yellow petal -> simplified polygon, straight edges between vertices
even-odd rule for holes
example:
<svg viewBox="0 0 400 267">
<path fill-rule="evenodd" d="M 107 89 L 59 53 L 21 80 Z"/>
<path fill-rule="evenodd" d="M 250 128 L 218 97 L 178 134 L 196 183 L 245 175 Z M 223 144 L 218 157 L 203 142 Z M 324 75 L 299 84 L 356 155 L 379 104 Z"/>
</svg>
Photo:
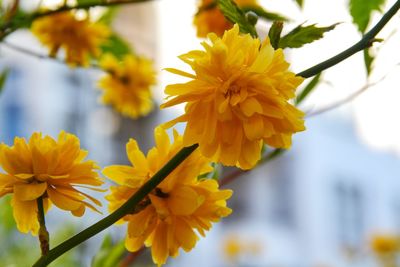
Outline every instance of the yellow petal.
<svg viewBox="0 0 400 267">
<path fill-rule="evenodd" d="M 18 230 L 23 233 L 28 233 L 30 230 L 33 235 L 37 235 L 39 228 L 39 224 L 37 218 L 37 204 L 36 200 L 26 201 L 21 201 L 15 198 L 15 194 L 11 200 L 11 204 L 13 208 L 13 215 L 16 222 Z"/>
<path fill-rule="evenodd" d="M 77 210 L 77 209 L 81 208 L 82 203 L 78 201 L 72 199 L 62 194 L 55 189 L 49 187 L 47 190 L 48 195 L 50 199 L 58 208 L 69 211 Z"/>
<path fill-rule="evenodd" d="M 139 250 L 144 244 L 144 239 L 146 239 L 142 236 L 137 238 L 135 237 L 129 237 L 127 234 L 125 241 L 125 246 L 127 250 L 131 252 L 135 252 Z"/>
<path fill-rule="evenodd" d="M 170 147 L 170 141 L 168 135 L 165 130 L 165 129 L 159 126 L 155 128 L 154 132 L 154 136 L 157 148 L 159 153 L 164 156 L 165 154 L 166 156 L 168 152 Z"/>
<path fill-rule="evenodd" d="M 264 135 L 264 125 L 262 117 L 258 115 L 254 115 L 244 122 L 243 127 L 245 134 L 248 139 L 253 140 L 261 139 Z"/>
<path fill-rule="evenodd" d="M 129 218 L 128 229 L 128 233 L 129 237 L 138 237 L 144 234 L 144 233 L 149 225 L 150 221 L 155 219 L 156 213 L 155 213 L 153 208 L 149 206 L 142 211 L 136 214 L 130 215 Z"/>
<path fill-rule="evenodd" d="M 172 73 L 186 77 L 194 79 L 196 78 L 196 76 L 192 74 L 186 72 L 173 68 L 167 68 L 163 69 L 165 70 Z"/>
<path fill-rule="evenodd" d="M 151 249 L 153 261 L 160 266 L 160 265 L 165 264 L 168 256 L 168 250 L 167 237 L 168 225 L 164 222 L 160 222 L 157 227 L 154 234 L 154 237 L 152 245 L 152 249 Z"/>
<path fill-rule="evenodd" d="M 148 170 L 148 164 L 145 155 L 141 152 L 137 143 L 136 140 L 132 139 L 130 139 L 126 146 L 126 149 L 128 157 L 132 165 L 136 167 L 144 170 Z"/>
<path fill-rule="evenodd" d="M 85 208 L 86 209 L 84 205 L 82 204 L 78 209 L 74 210 L 71 211 L 72 214 L 77 217 L 82 217 L 85 212 Z"/>
<path fill-rule="evenodd" d="M 5 174 L 1 174 L 0 172 L 0 191 L 3 188 L 7 187 L 13 184 L 17 181 L 13 176 Z"/>
<path fill-rule="evenodd" d="M 175 188 L 171 191 L 167 201 L 168 201 L 168 205 L 171 210 L 173 214 L 185 216 L 186 215 L 190 215 L 201 205 L 204 200 L 201 196 L 197 194 L 197 192 L 188 186 L 180 186 Z"/>
<path fill-rule="evenodd" d="M 196 243 L 199 238 L 198 237 L 190 227 L 184 220 L 177 219 L 175 223 L 175 237 L 179 243 L 186 252 L 188 252 L 192 249 L 193 249 Z"/>
<path fill-rule="evenodd" d="M 141 185 L 144 181 L 144 177 L 142 177 L 138 175 L 138 171 L 134 168 L 130 166 L 120 165 L 113 165 L 111 166 L 105 167 L 102 172 L 102 173 L 110 179 L 117 183 L 117 184 L 124 185 L 134 188 L 140 187 Z"/>
<path fill-rule="evenodd" d="M 33 183 L 29 184 L 23 183 L 16 183 L 18 184 L 14 184 L 14 193 L 16 198 L 20 201 L 25 201 L 34 200 L 38 198 L 44 194 L 47 188 L 47 183 Z"/>
<path fill-rule="evenodd" d="M 253 97 L 250 97 L 240 104 L 240 107 L 243 113 L 248 117 L 252 116 L 255 113 L 262 113 L 263 111 L 263 109 L 260 103 Z"/>
</svg>

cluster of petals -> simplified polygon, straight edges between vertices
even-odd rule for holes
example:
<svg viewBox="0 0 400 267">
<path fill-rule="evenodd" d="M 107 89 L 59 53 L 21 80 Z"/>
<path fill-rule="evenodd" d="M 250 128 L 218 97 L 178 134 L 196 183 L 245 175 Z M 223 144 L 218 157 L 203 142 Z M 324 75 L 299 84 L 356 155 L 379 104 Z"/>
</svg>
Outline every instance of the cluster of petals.
<svg viewBox="0 0 400 267">
<path fill-rule="evenodd" d="M 209 161 L 196 150 L 159 184 L 157 188 L 147 196 L 133 213 L 125 216 L 122 221 L 128 223 L 127 235 L 125 244 L 127 249 L 133 252 L 139 250 L 144 244 L 151 247 L 153 261 L 160 266 L 166 262 L 168 256 L 177 256 L 180 248 L 189 251 L 193 248 L 199 238 L 198 234 L 205 236 L 205 231 L 211 228 L 212 222 L 216 222 L 232 212 L 226 205 L 226 201 L 232 194 L 231 190 L 219 190 L 217 181 L 210 179 L 198 179 L 199 175 L 212 171 Z M 118 165 L 106 167 L 102 172 L 119 185 L 111 187 L 111 194 L 106 197 L 109 202 L 110 212 L 116 209 L 124 203 L 167 162 L 183 147 L 183 141 L 181 136 L 174 132 L 174 141 L 171 145 L 168 135 L 162 127 L 156 127 L 155 132 L 156 146 L 149 151 L 146 157 L 140 150 L 136 141 L 131 139 L 126 146 L 127 154 L 132 166 Z"/>
<path fill-rule="evenodd" d="M 225 30 L 227 30 L 233 27 L 233 25 L 230 21 L 225 18 L 223 14 L 214 0 L 200 0 L 198 11 L 194 18 L 193 22 L 196 27 L 197 31 L 197 36 L 200 37 L 205 38 L 209 32 L 213 32 L 219 36 L 222 36 Z M 257 0 L 233 0 L 237 5 L 241 7 L 257 7 L 258 5 Z"/>
<path fill-rule="evenodd" d="M 102 205 L 99 201 L 91 196 L 76 189 L 78 187 L 100 191 L 97 187 L 103 183 L 96 172 L 98 168 L 94 161 L 84 160 L 87 155 L 86 151 L 80 149 L 80 143 L 78 137 L 61 131 L 57 141 L 47 135 L 43 137 L 41 133 L 34 133 L 27 144 L 26 139 L 16 137 L 12 147 L 0 143 L 0 166 L 5 172 L 0 174 L 0 197 L 10 193 L 12 194 L 11 204 L 13 208 L 13 214 L 19 230 L 24 233 L 31 231 L 33 235 L 37 234 L 39 229 L 37 201 L 41 197 L 46 211 L 52 203 L 59 208 L 70 212 L 76 216 L 83 216 L 86 207 L 96 210 L 94 205 L 86 201 L 87 198 L 96 205 Z"/>
<path fill-rule="evenodd" d="M 104 43 L 110 35 L 110 31 L 108 27 L 100 23 L 92 23 L 89 18 L 81 19 L 76 18 L 75 13 L 67 11 L 43 17 L 35 20 L 31 26 L 31 30 L 36 37 L 46 46 L 48 47 L 50 56 L 55 57 L 60 49 L 61 47 L 65 52 L 66 62 L 72 66 L 87 66 L 89 63 L 89 56 L 97 57 L 101 54 L 100 45 Z"/>
<path fill-rule="evenodd" d="M 291 138 L 293 133 L 304 130 L 303 113 L 288 101 L 295 96 L 295 90 L 304 80 L 288 70 L 289 64 L 285 61 L 282 49 L 274 50 L 268 39 L 261 43 L 259 39 L 252 38 L 249 34 L 241 35 L 237 24 L 230 30 L 225 32 L 222 38 L 218 37 L 212 33 L 208 35 L 210 42 L 202 42 L 204 50 L 195 50 L 180 56 L 181 60 L 190 65 L 194 74 L 171 68 L 167 70 L 173 73 L 187 77 L 190 81 L 183 83 L 168 85 L 165 90 L 167 101 L 160 107 L 165 108 L 186 102 L 184 114 L 164 125 L 170 127 L 179 122 L 187 122 L 183 138 L 184 145 L 188 146 L 197 143 L 202 154 L 213 161 L 245 169 L 251 169 L 260 158 L 261 149 L 264 142 L 269 145 L 276 148 L 289 148 L 291 144 Z"/>
<path fill-rule="evenodd" d="M 106 54 L 100 61 L 100 66 L 108 73 L 100 79 L 98 85 L 103 92 L 102 101 L 106 104 L 112 105 L 117 111 L 126 116 L 133 118 L 137 118 L 148 114 L 153 108 L 153 104 L 151 90 L 151 86 L 155 84 L 155 72 L 153 68 L 153 62 L 147 58 L 130 55 L 126 55 L 122 62 L 110 54 Z"/>
</svg>

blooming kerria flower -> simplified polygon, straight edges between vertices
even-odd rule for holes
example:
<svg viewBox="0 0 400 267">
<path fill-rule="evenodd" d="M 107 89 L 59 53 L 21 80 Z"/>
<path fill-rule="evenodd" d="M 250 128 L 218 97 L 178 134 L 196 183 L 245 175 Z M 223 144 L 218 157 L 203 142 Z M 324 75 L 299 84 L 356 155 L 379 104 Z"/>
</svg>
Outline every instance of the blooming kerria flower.
<svg viewBox="0 0 400 267">
<path fill-rule="evenodd" d="M 242 36 L 239 32 L 239 27 L 236 25 L 221 38 L 212 33 L 208 36 L 211 43 L 203 42 L 204 50 L 196 50 L 180 56 L 181 60 L 190 65 L 195 74 L 188 73 L 180 70 L 169 68 L 170 72 L 190 78 L 190 82 L 168 85 L 164 91 L 168 95 L 167 102 L 160 106 L 164 108 L 179 104 L 186 103 L 184 114 L 166 124 L 165 127 L 170 127 L 179 122 L 187 122 L 183 138 L 183 142 L 186 147 L 197 142 L 203 155 L 213 160 L 230 166 L 235 165 L 243 169 L 252 168 L 260 158 L 260 153 L 263 142 L 273 147 L 280 148 L 289 148 L 291 144 L 291 137 L 293 133 L 304 130 L 303 113 L 287 101 L 295 96 L 295 89 L 304 80 L 288 70 L 289 64 L 285 61 L 282 49 L 274 50 L 267 39 L 261 44 L 259 39 L 254 39 L 248 34 Z"/>
<path fill-rule="evenodd" d="M 226 19 L 217 4 L 215 0 L 201 0 L 199 4 L 198 13 L 194 17 L 193 23 L 196 27 L 197 31 L 197 36 L 205 38 L 209 32 L 214 32 L 218 36 L 222 36 L 225 30 L 227 30 L 233 27 L 233 25 L 230 21 Z M 233 0 L 239 7 L 259 6 L 256 0 Z"/>
<path fill-rule="evenodd" d="M 226 207 L 226 201 L 233 193 L 229 190 L 219 190 L 217 181 L 210 179 L 198 179 L 199 175 L 212 171 L 209 161 L 196 150 L 159 184 L 157 188 L 144 199 L 139 210 L 124 217 L 122 221 L 128 223 L 128 230 L 125 244 L 127 249 L 133 252 L 139 250 L 144 244 L 151 247 L 153 261 L 160 266 L 166 262 L 168 256 L 177 256 L 179 248 L 189 251 L 194 247 L 198 239 L 198 233 L 204 237 L 206 230 L 210 230 L 212 222 L 216 222 L 231 213 L 231 209 Z M 174 141 L 171 145 L 168 135 L 163 128 L 157 127 L 155 131 L 156 146 L 148 152 L 147 157 L 140 151 L 136 141 L 131 139 L 126 146 L 127 154 L 132 166 L 119 165 L 106 167 L 103 171 L 105 175 L 119 185 L 111 187 L 111 194 L 105 198 L 110 202 L 109 208 L 112 212 L 124 203 L 167 162 L 183 147 L 182 137 L 174 130 Z"/>
<path fill-rule="evenodd" d="M 86 66 L 89 64 L 89 55 L 97 58 L 100 54 L 100 45 L 105 42 L 110 34 L 110 31 L 108 27 L 100 23 L 91 23 L 88 18 L 80 20 L 76 18 L 74 13 L 67 11 L 43 17 L 35 20 L 32 24 L 31 29 L 34 35 L 46 46 L 50 49 L 50 56 L 55 57 L 60 48 L 65 49 L 66 61 L 69 65 L 73 66 L 77 65 Z"/>
<path fill-rule="evenodd" d="M 76 136 L 61 131 L 57 141 L 47 135 L 43 137 L 41 133 L 33 133 L 28 143 L 22 138 L 16 137 L 12 147 L 0 143 L 0 166 L 5 172 L 0 174 L 0 197 L 12 192 L 11 204 L 13 208 L 13 214 L 19 230 L 24 233 L 31 231 L 33 235 L 37 234 L 39 227 L 37 216 L 37 199 L 42 197 L 46 212 L 51 203 L 61 209 L 69 211 L 76 216 L 83 216 L 86 207 L 96 210 L 94 206 L 85 200 L 88 199 L 97 205 L 101 206 L 100 202 L 91 196 L 74 188 L 77 187 L 101 191 L 103 190 L 95 188 L 103 183 L 95 170 L 99 168 L 92 160 L 84 160 L 88 151 L 81 150 L 79 140 Z"/>
<path fill-rule="evenodd" d="M 100 65 L 107 73 L 104 77 L 100 79 L 98 86 L 104 91 L 102 98 L 103 103 L 112 105 L 117 111 L 132 118 L 137 118 L 148 114 L 153 109 L 152 93 L 151 95 L 150 87 L 155 84 L 156 80 L 152 61 L 146 58 L 131 55 L 127 55 L 124 57 L 123 62 L 119 62 L 115 57 L 110 54 L 106 54 L 100 61 Z"/>
</svg>

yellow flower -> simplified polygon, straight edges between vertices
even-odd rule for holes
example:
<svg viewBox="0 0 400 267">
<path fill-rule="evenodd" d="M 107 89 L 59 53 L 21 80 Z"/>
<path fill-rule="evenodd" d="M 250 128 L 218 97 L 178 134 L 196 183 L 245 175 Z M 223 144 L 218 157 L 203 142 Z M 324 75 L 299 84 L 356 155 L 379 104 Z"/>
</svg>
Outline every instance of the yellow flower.
<svg viewBox="0 0 400 267">
<path fill-rule="evenodd" d="M 222 36 L 225 30 L 228 30 L 233 27 L 233 24 L 225 18 L 223 14 L 220 10 L 217 5 L 213 6 L 214 0 L 201 0 L 201 4 L 199 6 L 199 12 L 195 15 L 193 23 L 194 23 L 197 29 L 197 36 L 202 38 L 206 37 L 208 33 L 213 32 L 218 36 Z M 235 0 L 234 2 L 240 7 L 249 6 L 258 6 L 257 0 Z"/>
<path fill-rule="evenodd" d="M 371 242 L 371 247 L 374 252 L 381 255 L 395 253 L 396 251 L 400 251 L 400 241 L 399 237 L 394 236 L 390 235 L 377 235 L 375 236 L 374 236 Z"/>
<path fill-rule="evenodd" d="M 34 133 L 27 144 L 24 138 L 15 137 L 14 145 L 10 147 L 4 144 L 0 144 L 0 166 L 6 173 L 0 173 L 0 197 L 13 192 L 11 203 L 13 207 L 13 214 L 19 230 L 24 233 L 31 231 L 33 235 L 37 234 L 39 227 L 37 216 L 37 199 L 42 197 L 46 211 L 51 203 L 61 209 L 69 211 L 76 216 L 83 216 L 86 207 L 96 210 L 93 205 L 85 201 L 86 198 L 96 204 L 101 205 L 99 201 L 89 195 L 74 188 L 79 187 L 101 191 L 91 186 L 98 186 L 103 183 L 94 170 L 98 168 L 94 162 L 89 160 L 83 161 L 88 152 L 80 149 L 79 139 L 71 134 L 61 132 L 57 141 L 48 136 L 43 137 L 40 133 Z"/>
<path fill-rule="evenodd" d="M 234 261 L 237 260 L 238 256 L 239 256 L 243 249 L 242 245 L 238 239 L 237 237 L 229 237 L 225 242 L 223 247 L 225 256 L 230 260 Z"/>
<path fill-rule="evenodd" d="M 243 169 L 252 168 L 260 158 L 260 153 L 263 141 L 269 145 L 278 148 L 289 148 L 291 144 L 291 135 L 296 132 L 304 130 L 303 113 L 287 101 L 295 96 L 295 89 L 304 79 L 287 70 L 289 65 L 285 60 L 282 49 L 274 50 L 267 39 L 261 45 L 259 39 L 253 39 L 249 34 L 239 35 L 239 28 L 236 24 L 233 29 L 227 31 L 221 39 L 212 33 L 208 35 L 212 44 L 203 43 L 205 51 L 196 50 L 180 56 L 180 59 L 189 64 L 194 71 L 195 75 L 172 68 L 168 71 L 193 79 L 186 83 L 169 85 L 165 89 L 166 94 L 173 98 L 169 100 L 160 107 L 164 108 L 186 102 L 185 114 L 167 123 L 165 127 L 169 127 L 179 122 L 187 122 L 183 138 L 185 147 L 197 142 L 203 155 L 213 160 L 230 166 L 235 165 Z"/>
<path fill-rule="evenodd" d="M 195 151 L 182 163 L 151 193 L 147 197 L 136 211 L 124 217 L 123 221 L 128 222 L 128 231 L 125 244 L 127 249 L 133 252 L 139 250 L 143 244 L 151 247 L 153 261 L 160 266 L 166 262 L 168 256 L 177 256 L 179 248 L 189 251 L 194 247 L 198 239 L 196 231 L 204 237 L 206 230 L 210 230 L 212 222 L 216 222 L 231 213 L 231 209 L 226 207 L 226 201 L 233 193 L 229 190 L 219 190 L 217 181 L 209 179 L 197 179 L 199 175 L 212 171 L 208 160 Z M 170 143 L 167 133 L 160 127 L 156 127 L 155 132 L 156 146 L 149 151 L 146 157 L 139 149 L 136 141 L 131 139 L 126 146 L 128 158 L 133 166 L 118 165 L 106 167 L 102 172 L 119 185 L 111 188 L 111 194 L 105 198 L 110 202 L 109 208 L 112 212 L 124 203 L 151 177 L 170 159 L 183 147 L 182 138 L 174 130 L 174 143 Z"/>
<path fill-rule="evenodd" d="M 153 106 L 152 97 L 150 87 L 155 84 L 155 72 L 152 65 L 152 61 L 143 57 L 136 57 L 132 55 L 125 56 L 123 62 L 119 63 L 115 57 L 107 53 L 102 59 L 100 63 L 101 67 L 109 73 L 99 81 L 99 86 L 104 92 L 102 100 L 105 104 L 110 104 L 114 106 L 116 110 L 124 115 L 134 118 L 146 115 L 152 110 Z"/>
<path fill-rule="evenodd" d="M 72 66 L 79 65 L 87 66 L 89 63 L 89 55 L 96 57 L 100 56 L 100 50 L 99 46 L 103 43 L 110 34 L 109 28 L 103 24 L 90 22 L 88 18 L 79 21 L 72 12 L 62 12 L 35 20 L 31 27 L 33 34 L 46 46 L 50 49 L 50 56 L 55 57 L 60 48 L 64 48 L 66 55 L 66 62 Z"/>
</svg>

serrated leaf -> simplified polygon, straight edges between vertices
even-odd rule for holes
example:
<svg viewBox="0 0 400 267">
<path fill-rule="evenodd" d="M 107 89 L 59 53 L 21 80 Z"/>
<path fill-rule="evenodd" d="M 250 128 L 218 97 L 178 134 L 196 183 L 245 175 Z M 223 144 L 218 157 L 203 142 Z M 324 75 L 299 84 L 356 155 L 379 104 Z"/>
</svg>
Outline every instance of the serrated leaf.
<svg viewBox="0 0 400 267">
<path fill-rule="evenodd" d="M 241 8 L 244 13 L 251 11 L 258 15 L 258 16 L 267 20 L 274 21 L 288 21 L 288 18 L 287 18 L 282 15 L 275 13 L 266 11 L 266 10 L 261 7 L 257 6 L 245 6 L 241 7 Z"/>
<path fill-rule="evenodd" d="M 359 31 L 363 34 L 365 32 L 370 20 L 372 12 L 375 11 L 381 11 L 381 7 L 385 2 L 385 0 L 350 0 L 349 4 L 350 12 L 351 15 L 353 19 L 353 23 L 357 26 Z"/>
<path fill-rule="evenodd" d="M 319 27 L 315 26 L 315 24 L 307 26 L 300 25 L 298 26 L 286 35 L 280 38 L 279 47 L 282 48 L 290 47 L 291 48 L 297 48 L 301 47 L 306 44 L 311 43 L 322 38 L 325 33 L 334 29 L 337 25 L 337 23 L 330 26 L 324 27 Z"/>
<path fill-rule="evenodd" d="M 0 93 L 2 92 L 7 78 L 10 71 L 9 69 L 6 69 L 2 71 L 0 75 Z"/>
<path fill-rule="evenodd" d="M 364 62 L 366 69 L 367 72 L 367 76 L 369 76 L 371 72 L 372 68 L 373 60 L 374 62 L 374 57 L 371 55 L 370 50 L 371 49 L 364 49 L 363 53 L 364 55 Z"/>
<path fill-rule="evenodd" d="M 320 81 L 321 73 L 318 73 L 305 87 L 300 94 L 296 97 L 295 101 L 296 105 L 300 104 L 316 87 L 319 83 Z"/>
<path fill-rule="evenodd" d="M 132 53 L 132 50 L 130 45 L 124 40 L 119 36 L 117 34 L 113 33 L 108 39 L 101 47 L 102 53 L 110 53 L 114 55 L 116 57 L 120 59 L 125 55 Z"/>
<path fill-rule="evenodd" d="M 281 21 L 274 21 L 269 31 L 268 36 L 272 45 L 274 49 L 278 49 L 281 36 L 281 34 L 283 27 L 283 22 Z"/>
<path fill-rule="evenodd" d="M 301 9 L 303 7 L 304 1 L 302 0 L 295 0 L 296 2 L 299 6 Z"/>
<path fill-rule="evenodd" d="M 218 1 L 218 5 L 221 11 L 227 19 L 233 23 L 237 23 L 239 26 L 241 32 L 244 33 L 248 33 L 254 37 L 257 37 L 257 33 L 255 29 L 254 25 L 253 25 L 247 21 L 245 14 L 237 5 L 234 1 L 230 0 L 216 0 Z"/>
<path fill-rule="evenodd" d="M 125 251 L 124 240 L 122 240 L 119 242 L 115 244 L 113 244 L 112 240 L 110 235 L 106 235 L 104 239 L 100 249 L 96 254 L 92 260 L 92 262 L 91 267 L 111 267 L 118 266 L 119 261 L 120 263 L 121 258 Z"/>
</svg>

